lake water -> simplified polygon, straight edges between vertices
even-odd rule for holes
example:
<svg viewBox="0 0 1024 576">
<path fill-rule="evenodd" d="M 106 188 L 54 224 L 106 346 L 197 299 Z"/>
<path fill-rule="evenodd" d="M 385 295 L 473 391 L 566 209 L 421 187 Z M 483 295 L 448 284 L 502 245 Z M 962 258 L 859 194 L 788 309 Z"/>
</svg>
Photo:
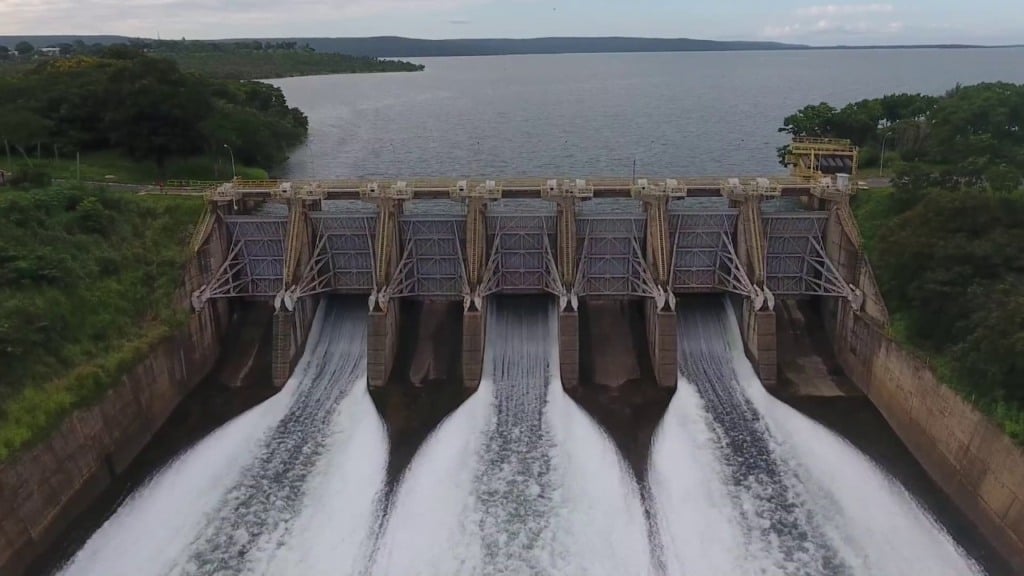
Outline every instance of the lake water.
<svg viewBox="0 0 1024 576">
<path fill-rule="evenodd" d="M 1024 49 L 934 50 L 904 50 L 552 55 L 416 59 L 427 66 L 426 72 L 313 77 L 277 80 L 292 105 L 303 109 L 310 118 L 309 142 L 294 152 L 282 175 L 295 178 L 454 176 L 541 176 L 564 177 L 631 176 L 635 159 L 639 176 L 721 176 L 783 173 L 774 151 L 788 139 L 776 131 L 785 116 L 807 104 L 825 101 L 838 105 L 895 92 L 941 93 L 955 85 L 991 81 L 1024 82 Z"/>
</svg>

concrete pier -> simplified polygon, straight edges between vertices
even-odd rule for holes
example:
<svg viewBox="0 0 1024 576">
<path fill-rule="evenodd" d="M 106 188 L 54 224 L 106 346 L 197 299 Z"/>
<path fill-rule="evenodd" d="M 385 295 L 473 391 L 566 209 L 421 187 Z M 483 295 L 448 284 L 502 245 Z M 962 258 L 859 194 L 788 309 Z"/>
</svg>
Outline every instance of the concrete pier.
<svg viewBox="0 0 1024 576">
<path fill-rule="evenodd" d="M 579 317 L 577 312 L 569 310 L 559 312 L 558 336 L 559 340 L 560 376 L 564 389 L 573 389 L 579 385 Z"/>
<path fill-rule="evenodd" d="M 464 385 L 467 389 L 474 390 L 479 387 L 482 373 L 486 323 L 484 312 L 477 310 L 465 311 L 463 317 L 462 360 Z"/>
<path fill-rule="evenodd" d="M 648 318 L 648 341 L 651 353 L 652 364 L 659 386 L 667 388 L 673 388 L 677 386 L 679 369 L 677 358 L 677 324 L 675 312 L 668 310 L 656 311 L 653 301 L 647 306 Z"/>
<path fill-rule="evenodd" d="M 295 313 L 284 310 L 274 313 L 273 322 L 272 383 L 279 388 L 284 385 L 290 377 L 292 368 L 293 346 L 293 330 L 295 319 Z"/>
<path fill-rule="evenodd" d="M 396 304 L 389 307 L 386 313 L 378 310 L 370 312 L 367 328 L 367 377 L 369 385 L 373 387 L 382 387 L 386 385 L 391 374 L 395 358 L 399 332 L 399 308 Z"/>
<path fill-rule="evenodd" d="M 758 374 L 764 386 L 770 390 L 778 385 L 777 332 L 776 312 L 768 310 L 756 311 L 756 333 L 757 361 L 756 366 Z"/>
</svg>

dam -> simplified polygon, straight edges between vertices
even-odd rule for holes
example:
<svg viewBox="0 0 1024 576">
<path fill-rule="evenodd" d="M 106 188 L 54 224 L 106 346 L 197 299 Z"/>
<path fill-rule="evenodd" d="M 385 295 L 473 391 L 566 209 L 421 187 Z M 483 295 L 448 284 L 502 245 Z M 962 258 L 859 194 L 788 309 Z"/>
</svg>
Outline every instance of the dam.
<svg viewBox="0 0 1024 576">
<path fill-rule="evenodd" d="M 818 311 L 827 330 L 849 334 L 852 355 L 872 356 L 871 330 L 883 330 L 889 320 L 861 244 L 849 203 L 856 186 L 843 172 L 856 163 L 855 148 L 818 140 L 788 178 L 581 180 L 232 181 L 204 191 L 208 206 L 193 237 L 189 303 L 199 316 L 226 301 L 236 308 L 271 308 L 269 362 L 278 393 L 178 455 L 121 503 L 57 574 L 330 574 L 417 575 L 620 574 L 981 575 L 983 568 L 907 489 L 851 444 L 768 393 L 780 383 L 779 328 L 787 323 L 786 305 L 797 301 Z M 571 393 L 596 384 L 614 389 L 641 366 L 671 399 L 655 424 L 641 470 L 631 469 L 610 433 Z M 390 424 L 370 395 L 409 381 L 429 388 L 439 371 L 465 389 L 466 398 L 431 431 L 392 480 Z M 398 357 L 411 340 L 415 367 Z"/>
<path fill-rule="evenodd" d="M 558 339 L 561 380 L 568 389 L 579 384 L 580 362 L 581 313 L 599 327 L 603 309 L 632 305 L 643 318 L 646 353 L 661 386 L 675 387 L 677 371 L 675 325 L 677 297 L 695 294 L 730 294 L 742 309 L 740 320 L 747 351 L 766 387 L 777 382 L 776 306 L 779 299 L 834 299 L 836 314 L 858 314 L 882 326 L 889 322 L 874 285 L 864 286 L 866 266 L 849 203 L 851 177 L 836 172 L 855 166 L 856 149 L 842 142 L 805 140 L 806 152 L 794 148 L 794 176 L 778 178 L 667 179 L 600 179 L 344 181 L 234 181 L 209 190 L 207 211 L 192 243 L 203 264 L 202 286 L 191 297 L 197 311 L 212 299 L 272 300 L 274 307 L 273 381 L 282 386 L 301 355 L 318 297 L 334 294 L 366 297 L 369 313 L 367 373 L 371 387 L 386 385 L 393 366 L 404 301 L 462 303 L 461 326 L 448 327 L 446 334 L 461 334 L 461 374 L 467 388 L 476 388 L 480 382 L 488 300 L 493 296 L 548 294 L 558 301 Z"/>
</svg>

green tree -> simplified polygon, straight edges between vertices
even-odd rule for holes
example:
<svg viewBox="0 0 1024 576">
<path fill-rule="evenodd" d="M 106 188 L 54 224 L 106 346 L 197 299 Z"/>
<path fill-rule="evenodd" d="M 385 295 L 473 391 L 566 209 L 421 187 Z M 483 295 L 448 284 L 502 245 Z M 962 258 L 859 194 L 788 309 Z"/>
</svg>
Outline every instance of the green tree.
<svg viewBox="0 0 1024 576">
<path fill-rule="evenodd" d="M 832 136 L 835 118 L 838 111 L 832 106 L 824 102 L 819 104 L 806 106 L 794 114 L 786 117 L 779 131 L 794 136 L 823 137 Z"/>
<path fill-rule="evenodd" d="M 118 103 L 109 112 L 104 126 L 109 132 L 112 143 L 134 157 L 154 160 L 161 171 L 170 156 L 195 154 L 201 150 L 204 139 L 199 127 L 213 109 L 207 93 L 197 79 L 182 74 L 173 62 L 161 59 L 139 58 L 130 61 L 113 72 L 109 78 L 107 94 L 111 102 Z"/>
<path fill-rule="evenodd" d="M 972 291 L 983 291 L 1010 278 L 1024 277 L 1024 218 L 1024 200 L 1018 195 L 995 195 L 985 192 L 956 192 L 930 191 L 914 208 L 896 219 L 882 231 L 876 245 L 880 247 L 874 259 L 887 302 L 904 313 L 910 333 L 915 339 L 935 349 L 943 350 L 957 344 L 959 338 L 971 333 L 978 298 L 972 298 Z"/>
<path fill-rule="evenodd" d="M 35 47 L 30 43 L 26 41 L 22 41 L 16 44 L 15 49 L 18 55 L 23 56 L 30 55 L 35 51 Z"/>
<path fill-rule="evenodd" d="M 0 138 L 6 140 L 10 145 L 18 147 L 23 151 L 31 145 L 47 141 L 53 124 L 22 104 L 14 104 L 0 107 Z"/>
</svg>

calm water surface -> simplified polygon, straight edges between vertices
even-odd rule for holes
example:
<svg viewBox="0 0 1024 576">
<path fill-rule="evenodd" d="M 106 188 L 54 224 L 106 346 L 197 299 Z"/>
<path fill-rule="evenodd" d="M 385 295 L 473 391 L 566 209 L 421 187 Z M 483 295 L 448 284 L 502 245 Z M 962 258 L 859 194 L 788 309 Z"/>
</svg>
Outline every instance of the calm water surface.
<svg viewBox="0 0 1024 576">
<path fill-rule="evenodd" d="M 309 143 L 294 152 L 283 174 L 293 178 L 428 176 L 630 176 L 635 158 L 638 174 L 653 176 L 748 175 L 784 172 L 775 159 L 775 148 L 787 141 L 777 130 L 785 116 L 807 104 L 825 101 L 837 105 L 894 92 L 941 93 L 955 85 L 998 80 L 1024 83 L 1024 49 L 992 49 L 984 50 L 877 50 L 772 52 L 548 55 L 416 59 L 428 66 L 426 72 L 314 77 L 277 80 L 290 102 L 310 115 Z"/>
</svg>

